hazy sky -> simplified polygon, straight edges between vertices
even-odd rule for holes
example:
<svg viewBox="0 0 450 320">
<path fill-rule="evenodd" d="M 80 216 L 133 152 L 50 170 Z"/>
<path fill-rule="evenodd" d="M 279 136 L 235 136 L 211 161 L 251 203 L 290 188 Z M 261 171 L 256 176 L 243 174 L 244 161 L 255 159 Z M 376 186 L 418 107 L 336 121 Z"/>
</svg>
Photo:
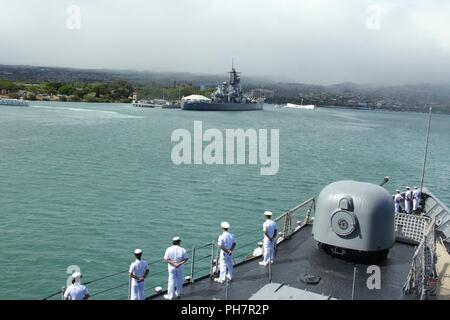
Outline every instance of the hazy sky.
<svg viewBox="0 0 450 320">
<path fill-rule="evenodd" d="M 16 64 L 95 68 L 129 69 L 158 71 L 224 74 L 229 68 L 232 57 L 245 76 L 266 76 L 274 80 L 326 84 L 348 81 L 369 84 L 440 83 L 450 83 L 450 0 L 383 0 L 379 1 L 351 0 L 70 0 L 0 0 L 0 64 Z"/>
</svg>

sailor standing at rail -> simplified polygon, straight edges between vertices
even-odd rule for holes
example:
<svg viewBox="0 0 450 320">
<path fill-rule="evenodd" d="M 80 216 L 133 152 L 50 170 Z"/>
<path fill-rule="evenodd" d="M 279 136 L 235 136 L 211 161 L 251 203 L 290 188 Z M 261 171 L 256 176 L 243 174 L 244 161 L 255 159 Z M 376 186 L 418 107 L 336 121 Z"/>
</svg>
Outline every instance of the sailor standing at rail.
<svg viewBox="0 0 450 320">
<path fill-rule="evenodd" d="M 222 222 L 221 226 L 223 233 L 219 236 L 217 244 L 220 249 L 221 249 L 219 261 L 220 265 L 220 277 L 213 280 L 220 283 L 224 283 L 227 278 L 230 282 L 232 280 L 233 266 L 234 262 L 233 260 L 232 253 L 236 245 L 235 237 L 227 231 L 230 227 L 229 222 Z"/>
<path fill-rule="evenodd" d="M 405 193 L 405 212 L 409 214 L 411 213 L 411 206 L 412 196 L 412 192 L 408 186 L 406 188 L 407 191 Z"/>
<path fill-rule="evenodd" d="M 129 275 L 131 279 L 131 291 L 130 300 L 145 300 L 144 293 L 144 282 L 149 272 L 148 265 L 147 261 L 142 260 L 142 249 L 135 249 L 134 254 L 136 259 L 130 266 L 129 271 Z"/>
<path fill-rule="evenodd" d="M 275 222 L 271 220 L 272 215 L 272 211 L 265 211 L 264 214 L 266 220 L 263 225 L 264 239 L 263 241 L 264 245 L 263 253 L 264 251 L 263 261 L 258 263 L 261 265 L 266 266 L 270 263 L 274 264 L 273 263 L 274 257 L 274 251 L 275 241 L 277 233 L 277 227 Z"/>
<path fill-rule="evenodd" d="M 72 275 L 72 285 L 71 285 L 65 290 L 64 295 L 64 300 L 86 300 L 91 296 L 87 287 L 81 284 L 81 278 L 82 276 L 80 272 L 74 272 Z"/>
<path fill-rule="evenodd" d="M 164 259 L 168 264 L 168 287 L 167 294 L 163 296 L 166 299 L 171 300 L 175 297 L 180 298 L 183 287 L 183 281 L 184 283 L 183 275 L 184 265 L 188 259 L 188 257 L 185 249 L 180 246 L 181 241 L 180 237 L 176 236 L 172 240 L 173 245 L 166 249 Z"/>
<path fill-rule="evenodd" d="M 396 213 L 400 213 L 401 211 L 401 201 L 403 201 L 403 198 L 400 192 L 401 191 L 397 189 L 396 192 L 398 193 L 394 196 L 395 212 Z"/>
<path fill-rule="evenodd" d="M 413 210 L 414 212 L 418 210 L 420 201 L 420 192 L 417 187 L 414 187 L 413 196 Z"/>
</svg>

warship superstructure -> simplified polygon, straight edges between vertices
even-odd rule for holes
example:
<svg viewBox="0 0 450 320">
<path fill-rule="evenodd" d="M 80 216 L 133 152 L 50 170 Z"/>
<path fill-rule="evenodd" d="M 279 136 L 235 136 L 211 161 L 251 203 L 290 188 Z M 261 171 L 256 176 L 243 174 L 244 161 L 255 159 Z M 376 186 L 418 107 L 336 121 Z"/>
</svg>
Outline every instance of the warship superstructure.
<svg viewBox="0 0 450 320">
<path fill-rule="evenodd" d="M 199 100 L 198 96 L 192 97 L 184 97 L 181 101 L 181 109 L 186 110 L 209 111 L 240 111 L 263 110 L 263 99 L 257 99 L 243 93 L 240 81 L 240 74 L 233 65 L 230 73 L 229 83 L 225 82 L 217 86 L 216 90 L 212 93 L 210 98 L 205 97 Z"/>
<path fill-rule="evenodd" d="M 311 198 L 279 216 L 276 220 L 280 231 L 277 238 L 275 262 L 264 268 L 259 263 L 261 256 L 250 256 L 236 263 L 232 281 L 222 284 L 211 280 L 218 275 L 214 266 L 209 274 L 194 280 L 193 273 L 187 277 L 182 298 L 188 300 L 378 300 L 411 300 L 436 299 L 436 286 L 440 280 L 436 268 L 437 260 L 436 245 L 441 244 L 450 236 L 450 211 L 427 189 L 423 187 L 420 210 L 412 214 L 394 213 L 392 197 L 383 187 L 372 183 L 353 181 L 338 181 L 325 187 L 317 198 Z M 163 299 L 162 294 L 158 292 L 147 299 Z M 215 265 L 216 253 L 211 255 L 211 265 Z"/>
<path fill-rule="evenodd" d="M 450 262 L 448 253 L 450 234 L 450 210 L 426 187 L 421 188 L 419 209 L 409 214 L 404 212 L 394 213 L 393 197 L 381 186 L 388 181 L 386 177 L 381 185 L 356 181 L 338 181 L 325 186 L 317 197 L 312 197 L 275 218 L 279 231 L 275 240 L 276 247 L 274 263 L 264 267 L 258 263 L 262 258 L 255 248 L 261 236 L 248 241 L 249 235 L 236 234 L 237 242 L 233 280 L 222 283 L 213 281 L 218 275 L 219 250 L 215 241 L 193 247 L 188 251 L 189 260 L 184 273 L 185 279 L 181 300 L 353 300 L 396 300 L 449 299 L 437 295 L 439 285 L 449 281 L 446 267 Z M 147 300 L 163 300 L 167 281 L 156 280 L 155 275 L 167 273 L 167 265 L 159 260 L 150 262 L 151 273 L 146 283 Z M 86 282 L 86 284 L 120 277 L 124 283 L 95 292 L 91 295 L 98 299 L 102 294 L 120 290 L 118 299 L 126 299 L 128 269 Z M 61 291 L 50 295 L 45 299 L 61 297 Z"/>
</svg>

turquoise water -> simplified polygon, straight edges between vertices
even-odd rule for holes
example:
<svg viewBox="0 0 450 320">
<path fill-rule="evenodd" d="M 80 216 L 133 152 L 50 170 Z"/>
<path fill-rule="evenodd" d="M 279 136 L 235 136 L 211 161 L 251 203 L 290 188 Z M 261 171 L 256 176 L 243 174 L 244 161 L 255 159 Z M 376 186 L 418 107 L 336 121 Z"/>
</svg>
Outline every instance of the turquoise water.
<svg viewBox="0 0 450 320">
<path fill-rule="evenodd" d="M 379 183 L 386 174 L 392 178 L 386 186 L 389 191 L 420 183 L 427 116 L 423 114 L 320 109 L 316 111 L 278 109 L 268 105 L 262 112 L 191 112 L 178 110 L 138 109 L 121 104 L 45 103 L 35 103 L 31 108 L 0 107 L 0 299 L 42 299 L 65 285 L 68 265 L 79 265 L 86 281 L 127 269 L 135 248 L 142 248 L 146 259 L 157 263 L 150 271 L 162 270 L 163 274 L 151 276 L 147 287 L 165 283 L 164 264 L 158 263 L 174 235 L 181 235 L 185 247 L 209 242 L 217 237 L 221 220 L 229 221 L 239 243 L 251 241 L 260 233 L 245 234 L 249 230 L 257 230 L 262 222 L 261 213 L 268 208 L 278 214 L 315 195 L 327 184 L 336 180 L 351 179 Z M 204 129 L 280 128 L 280 169 L 276 176 L 260 176 L 260 165 L 174 165 L 171 161 L 171 134 L 174 129 L 183 128 L 193 131 L 194 120 L 202 120 Z M 435 115 L 433 119 L 425 184 L 446 204 L 450 205 L 450 115 Z M 91 285 L 94 293 L 128 282 L 125 273 Z M 93 297 L 100 299 L 121 299 L 127 297 L 127 288 L 123 286 Z"/>
</svg>

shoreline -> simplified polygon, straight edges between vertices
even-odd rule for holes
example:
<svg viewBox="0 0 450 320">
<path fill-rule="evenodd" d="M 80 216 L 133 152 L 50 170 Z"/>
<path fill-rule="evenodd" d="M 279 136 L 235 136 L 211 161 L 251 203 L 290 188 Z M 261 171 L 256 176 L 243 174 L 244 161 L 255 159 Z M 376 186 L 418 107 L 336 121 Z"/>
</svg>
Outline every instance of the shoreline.
<svg viewBox="0 0 450 320">
<path fill-rule="evenodd" d="M 383 112 L 406 113 L 420 113 L 427 114 L 429 110 L 422 110 L 415 108 L 400 109 L 388 108 L 374 108 L 351 106 L 346 106 L 326 105 L 322 106 L 318 105 L 316 109 L 326 109 L 331 110 L 336 109 L 343 110 L 366 111 Z M 122 105 L 127 104 L 132 105 L 132 102 L 108 101 L 74 101 L 42 100 L 28 100 L 32 106 L 38 103 L 75 103 L 98 104 L 120 104 Z M 448 112 L 442 112 L 439 110 L 433 109 L 431 114 L 437 114 L 450 115 L 450 111 Z M 271 103 L 265 103 L 265 104 L 273 107 L 277 104 Z M 4 98 L 1 95 L 0 98 Z M 179 109 L 178 107 L 173 109 Z"/>
</svg>

